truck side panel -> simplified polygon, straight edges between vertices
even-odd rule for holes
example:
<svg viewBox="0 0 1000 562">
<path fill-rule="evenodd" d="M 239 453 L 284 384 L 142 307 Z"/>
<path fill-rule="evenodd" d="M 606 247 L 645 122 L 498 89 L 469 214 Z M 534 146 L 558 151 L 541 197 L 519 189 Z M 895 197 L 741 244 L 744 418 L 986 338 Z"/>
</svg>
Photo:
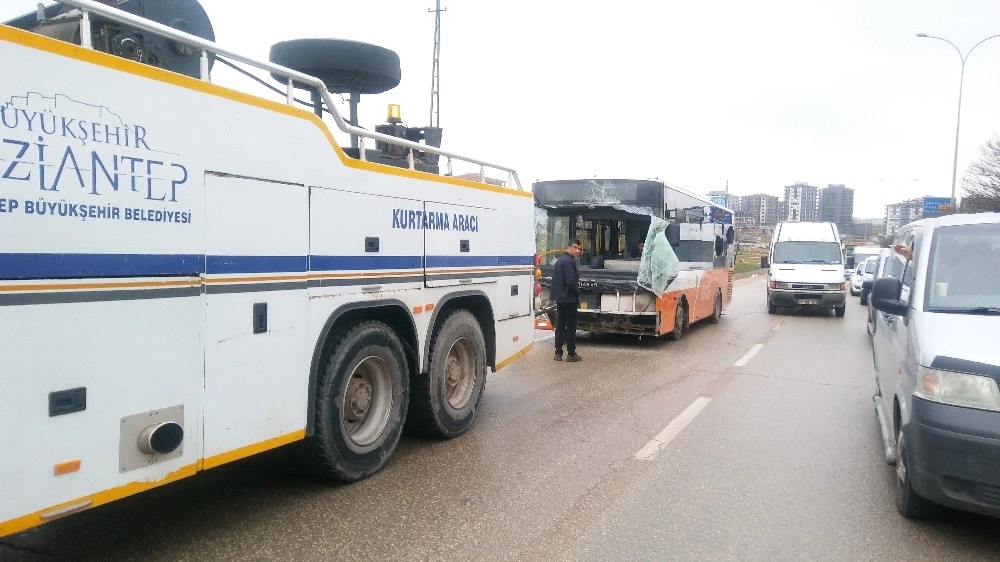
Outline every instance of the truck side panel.
<svg viewBox="0 0 1000 562">
<path fill-rule="evenodd" d="M 514 257 L 507 264 L 477 269 L 492 303 L 507 303 L 512 297 L 508 280 L 530 288 L 532 203 L 529 193 L 350 160 L 340 150 L 326 126 L 312 113 L 0 25 L 0 59 L 18 64 L 0 86 L 0 197 L 9 211 L 0 216 L 0 351 L 6 358 L 0 374 L 0 410 L 18 422 L 0 427 L 0 480 L 19 483 L 0 493 L 0 536 L 127 495 L 305 436 L 311 356 L 330 316 L 345 303 L 395 298 L 412 310 L 442 301 L 450 290 L 422 288 L 423 231 L 400 228 L 396 211 L 407 196 L 417 209 L 426 201 L 455 201 L 479 209 L 510 208 L 505 224 L 525 224 L 528 238 L 501 234 L 511 228 L 484 224 L 500 217 L 482 214 L 480 230 L 463 232 L 482 254 Z M 136 447 L 136 418 L 172 416 L 184 431 L 178 455 L 148 458 L 148 465 L 123 467 L 124 450 Z M 522 291 L 523 313 L 498 326 L 497 363 L 504 366 L 532 345 L 530 291 Z M 72 406 L 76 389 L 85 388 L 86 402 L 76 411 L 51 415 L 50 394 Z M 414 313 L 421 357 L 432 315 Z M 366 236 L 380 237 L 379 253 L 365 252 Z M 260 324 L 259 304 L 266 304 L 266 329 Z M 460 248 L 446 248 L 441 255 L 461 257 Z"/>
</svg>

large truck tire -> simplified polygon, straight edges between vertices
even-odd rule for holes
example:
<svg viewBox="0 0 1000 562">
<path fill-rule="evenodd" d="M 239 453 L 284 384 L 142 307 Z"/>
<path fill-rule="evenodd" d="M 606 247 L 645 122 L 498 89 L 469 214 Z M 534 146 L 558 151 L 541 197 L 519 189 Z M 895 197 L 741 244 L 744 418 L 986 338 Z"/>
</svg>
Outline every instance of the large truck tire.
<svg viewBox="0 0 1000 562">
<path fill-rule="evenodd" d="M 374 320 L 341 330 L 335 334 L 333 351 L 318 375 L 315 396 L 314 433 L 294 451 L 297 463 L 309 473 L 329 479 L 348 482 L 359 480 L 379 470 L 390 456 L 399 441 L 406 415 L 409 387 L 409 372 L 403 346 L 398 336 L 388 325 Z"/>
<path fill-rule="evenodd" d="M 437 330 L 431 342 L 430 366 L 427 374 L 415 376 L 411 383 L 410 409 L 408 423 L 414 432 L 433 437 L 450 438 L 463 434 L 471 427 L 477 414 L 486 383 L 486 352 L 485 341 L 479 323 L 471 313 L 465 310 L 459 310 L 450 314 Z"/>
</svg>

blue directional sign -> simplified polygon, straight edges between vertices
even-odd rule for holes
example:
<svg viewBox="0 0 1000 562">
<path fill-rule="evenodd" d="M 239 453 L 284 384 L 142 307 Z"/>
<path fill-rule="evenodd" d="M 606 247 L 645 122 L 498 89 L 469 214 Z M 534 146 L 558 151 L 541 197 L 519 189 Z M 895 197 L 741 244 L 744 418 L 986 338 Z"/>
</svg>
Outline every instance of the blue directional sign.
<svg viewBox="0 0 1000 562">
<path fill-rule="evenodd" d="M 733 218 L 732 213 L 724 209 L 713 206 L 711 208 L 711 216 L 708 222 L 720 224 L 733 224 Z"/>
<path fill-rule="evenodd" d="M 932 218 L 941 216 L 951 211 L 950 204 L 951 200 L 947 197 L 923 197 L 923 218 Z"/>
</svg>

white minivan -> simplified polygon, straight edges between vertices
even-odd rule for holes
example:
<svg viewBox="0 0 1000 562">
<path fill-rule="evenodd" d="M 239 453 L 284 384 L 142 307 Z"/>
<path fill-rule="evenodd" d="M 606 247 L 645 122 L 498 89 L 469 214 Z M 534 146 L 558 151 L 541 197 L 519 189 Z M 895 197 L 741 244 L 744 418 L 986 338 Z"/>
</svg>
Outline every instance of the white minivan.
<svg viewBox="0 0 1000 562">
<path fill-rule="evenodd" d="M 876 324 L 872 341 L 876 379 L 876 409 L 885 445 L 886 461 L 896 465 L 898 511 L 906 517 L 920 518 L 935 514 L 939 505 L 1000 517 L 1000 348 L 997 344 L 1000 320 L 1000 213 L 954 215 L 916 221 L 901 228 L 895 236 L 896 250 L 887 257 L 881 275 L 874 280 L 870 296 Z"/>
<path fill-rule="evenodd" d="M 767 302 L 768 313 L 775 314 L 779 307 L 800 308 L 831 308 L 839 318 L 845 316 L 847 287 L 842 243 L 835 222 L 783 222 L 776 225 L 766 265 L 768 269 Z"/>
</svg>

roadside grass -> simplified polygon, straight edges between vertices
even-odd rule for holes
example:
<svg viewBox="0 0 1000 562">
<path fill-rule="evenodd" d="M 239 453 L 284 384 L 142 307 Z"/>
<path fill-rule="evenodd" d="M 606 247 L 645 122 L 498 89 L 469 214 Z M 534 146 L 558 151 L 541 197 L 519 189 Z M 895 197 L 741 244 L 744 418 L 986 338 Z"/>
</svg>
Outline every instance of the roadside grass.
<svg viewBox="0 0 1000 562">
<path fill-rule="evenodd" d="M 760 266 L 760 261 L 761 255 L 741 254 L 737 256 L 734 268 L 734 274 L 744 273 L 761 269 Z"/>
</svg>

